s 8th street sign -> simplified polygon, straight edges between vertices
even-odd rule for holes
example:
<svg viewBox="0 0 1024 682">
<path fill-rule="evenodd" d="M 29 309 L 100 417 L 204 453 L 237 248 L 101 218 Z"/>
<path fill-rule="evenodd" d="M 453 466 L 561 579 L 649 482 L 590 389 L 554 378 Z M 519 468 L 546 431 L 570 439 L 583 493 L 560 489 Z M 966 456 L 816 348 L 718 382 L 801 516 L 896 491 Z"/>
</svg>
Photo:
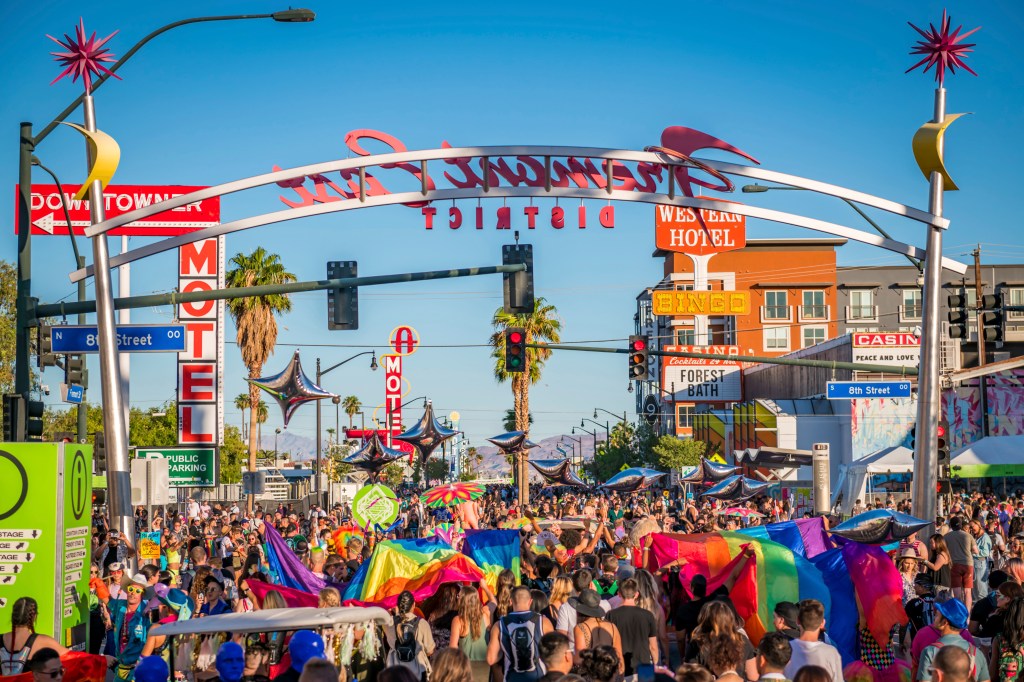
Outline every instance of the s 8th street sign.
<svg viewBox="0 0 1024 682">
<path fill-rule="evenodd" d="M 911 381 L 892 381 L 888 382 L 880 381 L 846 382 L 836 382 L 827 382 L 827 399 L 836 400 L 867 398 L 911 398 Z"/>
</svg>

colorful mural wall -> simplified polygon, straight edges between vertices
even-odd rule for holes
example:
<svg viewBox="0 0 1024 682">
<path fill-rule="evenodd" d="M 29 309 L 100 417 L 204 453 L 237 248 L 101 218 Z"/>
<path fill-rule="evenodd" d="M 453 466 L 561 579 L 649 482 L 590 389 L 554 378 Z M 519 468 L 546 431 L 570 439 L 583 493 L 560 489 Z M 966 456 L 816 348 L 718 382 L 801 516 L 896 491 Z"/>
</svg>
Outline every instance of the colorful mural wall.
<svg viewBox="0 0 1024 682">
<path fill-rule="evenodd" d="M 988 377 L 987 390 L 990 436 L 1024 435 L 1024 369 L 1017 369 Z M 982 438 L 982 421 L 979 388 L 975 385 L 944 391 L 942 398 L 942 409 L 953 433 L 952 450 L 956 450 Z"/>
<path fill-rule="evenodd" d="M 901 445 L 909 445 L 911 431 L 916 421 L 916 401 L 911 399 L 884 399 L 856 399 L 850 401 L 851 417 L 851 451 L 853 460 L 859 459 L 885 448 Z"/>
</svg>

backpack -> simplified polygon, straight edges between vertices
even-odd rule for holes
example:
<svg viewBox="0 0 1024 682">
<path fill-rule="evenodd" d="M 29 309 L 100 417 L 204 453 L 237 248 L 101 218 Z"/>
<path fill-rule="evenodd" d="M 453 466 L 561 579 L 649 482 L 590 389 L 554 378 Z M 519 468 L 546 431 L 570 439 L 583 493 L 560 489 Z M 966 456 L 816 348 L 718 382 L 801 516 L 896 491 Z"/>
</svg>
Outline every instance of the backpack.
<svg viewBox="0 0 1024 682">
<path fill-rule="evenodd" d="M 966 650 L 971 662 L 968 679 L 971 680 L 976 680 L 977 670 L 977 649 L 974 644 L 969 644 Z M 937 641 L 928 648 L 934 648 L 938 651 L 946 645 L 940 640 Z M 1002 667 L 1003 661 L 1000 657 L 1000 667 Z"/>
<path fill-rule="evenodd" d="M 617 582 L 613 576 L 603 575 L 594 580 L 593 584 L 595 591 L 602 597 L 614 596 L 617 592 L 618 588 Z"/>
<path fill-rule="evenodd" d="M 999 641 L 997 661 L 997 670 L 991 673 L 998 672 L 998 679 L 1005 680 L 1016 680 L 1024 671 L 1024 652 L 1021 648 L 1015 649 L 1009 649 Z"/>
<path fill-rule="evenodd" d="M 418 649 L 418 643 L 416 639 L 416 633 L 419 619 L 418 617 L 408 621 L 400 621 L 396 620 L 396 641 L 394 651 L 399 662 L 406 663 L 410 663 L 415 660 Z"/>
<path fill-rule="evenodd" d="M 541 628 L 541 624 L 537 616 L 527 621 L 511 623 L 501 623 L 510 643 L 510 652 L 509 671 L 517 673 L 528 673 L 536 670 L 536 648 L 535 644 L 536 634 Z"/>
</svg>

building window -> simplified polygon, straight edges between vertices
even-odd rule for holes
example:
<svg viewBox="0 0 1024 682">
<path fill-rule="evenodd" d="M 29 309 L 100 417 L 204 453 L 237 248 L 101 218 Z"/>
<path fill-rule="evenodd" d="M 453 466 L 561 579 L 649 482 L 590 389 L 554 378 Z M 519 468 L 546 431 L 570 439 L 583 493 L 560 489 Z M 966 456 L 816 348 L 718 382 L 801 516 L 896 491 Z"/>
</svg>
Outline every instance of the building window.
<svg viewBox="0 0 1024 682">
<path fill-rule="evenodd" d="M 764 329 L 764 348 L 767 350 L 789 350 L 789 327 L 768 327 Z"/>
<path fill-rule="evenodd" d="M 851 290 L 849 295 L 850 303 L 848 310 L 848 319 L 856 320 L 865 319 L 876 319 L 877 315 L 874 303 L 874 291 L 870 289 L 863 289 L 861 290 Z"/>
<path fill-rule="evenodd" d="M 922 291 L 919 289 L 905 289 L 902 291 L 903 299 L 903 303 L 901 309 L 901 317 L 904 319 L 912 319 L 917 320 L 922 318 Z"/>
<path fill-rule="evenodd" d="M 802 291 L 803 303 L 801 313 L 802 318 L 807 319 L 827 319 L 827 308 L 825 304 L 825 292 L 821 290 Z"/>
<path fill-rule="evenodd" d="M 676 404 L 677 424 L 677 429 L 692 429 L 693 425 L 694 413 L 695 407 L 692 405 Z"/>
<path fill-rule="evenodd" d="M 879 331 L 877 327 L 857 327 L 851 326 L 847 328 L 847 332 L 852 334 L 865 333 L 876 333 Z"/>
<path fill-rule="evenodd" d="M 696 344 L 695 328 L 677 328 L 675 331 L 675 341 L 677 345 L 686 345 L 691 346 Z"/>
<path fill-rule="evenodd" d="M 1019 307 L 1024 306 L 1024 288 L 1010 288 L 1005 290 L 1004 295 L 1004 305 L 1015 307 Z M 1024 320 L 1024 310 L 1011 310 L 1006 313 L 1006 320 Z"/>
<path fill-rule="evenodd" d="M 779 319 L 788 320 L 790 316 L 787 291 L 767 291 L 765 294 L 764 319 Z"/>
<path fill-rule="evenodd" d="M 813 327 L 802 327 L 802 347 L 805 348 L 825 341 L 827 334 L 827 327 L 815 326 Z"/>
</svg>

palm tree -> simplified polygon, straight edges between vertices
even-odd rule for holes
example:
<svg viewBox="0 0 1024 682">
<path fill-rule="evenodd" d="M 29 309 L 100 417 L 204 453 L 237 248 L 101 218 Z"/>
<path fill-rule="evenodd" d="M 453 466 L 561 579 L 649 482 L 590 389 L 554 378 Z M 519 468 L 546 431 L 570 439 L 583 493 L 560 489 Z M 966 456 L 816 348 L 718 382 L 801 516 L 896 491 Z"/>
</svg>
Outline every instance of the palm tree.
<svg viewBox="0 0 1024 682">
<path fill-rule="evenodd" d="M 508 314 L 500 307 L 493 315 L 492 324 L 496 331 L 492 335 L 490 341 L 493 348 L 492 356 L 495 360 L 494 373 L 497 382 L 503 382 L 510 379 L 514 402 L 515 429 L 528 434 L 530 426 L 529 409 L 529 386 L 539 382 L 543 368 L 551 353 L 549 349 L 527 348 L 524 372 L 508 374 L 505 369 L 505 328 L 520 327 L 525 330 L 526 343 L 546 342 L 559 343 L 562 326 L 555 307 L 547 304 L 544 298 L 538 296 L 535 300 L 534 311 L 529 314 Z M 527 467 L 528 455 L 524 450 L 520 458 L 519 473 L 516 477 L 519 485 L 519 496 L 522 505 L 528 501 Z"/>
<path fill-rule="evenodd" d="M 516 418 L 514 409 L 510 409 L 506 411 L 505 417 L 503 422 L 503 426 L 507 432 L 516 431 Z M 532 413 L 528 415 L 528 423 L 532 425 L 533 421 Z"/>
<path fill-rule="evenodd" d="M 239 394 L 234 401 L 234 407 L 240 411 L 242 420 L 240 433 L 245 433 L 245 411 L 250 409 L 250 397 L 247 392 Z"/>
<path fill-rule="evenodd" d="M 363 406 L 357 396 L 351 395 L 345 397 L 342 402 L 343 409 L 348 416 L 350 421 L 349 430 L 353 429 L 353 419 L 355 415 L 359 413 Z"/>
<path fill-rule="evenodd" d="M 250 378 L 255 379 L 261 376 L 263 366 L 276 347 L 277 330 L 276 315 L 290 311 L 292 303 L 286 294 L 271 294 L 231 299 L 227 304 L 237 330 L 236 339 Z M 227 272 L 226 281 L 229 288 L 282 284 L 296 281 L 295 275 L 285 270 L 278 255 L 267 253 L 263 247 L 258 247 L 250 254 L 237 253 L 231 260 L 232 269 Z M 250 383 L 249 396 L 250 421 L 249 426 L 249 446 L 248 471 L 255 471 L 258 442 L 257 432 L 260 389 Z M 252 500 L 250 496 L 249 503 L 251 511 Z"/>
</svg>

